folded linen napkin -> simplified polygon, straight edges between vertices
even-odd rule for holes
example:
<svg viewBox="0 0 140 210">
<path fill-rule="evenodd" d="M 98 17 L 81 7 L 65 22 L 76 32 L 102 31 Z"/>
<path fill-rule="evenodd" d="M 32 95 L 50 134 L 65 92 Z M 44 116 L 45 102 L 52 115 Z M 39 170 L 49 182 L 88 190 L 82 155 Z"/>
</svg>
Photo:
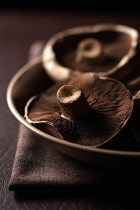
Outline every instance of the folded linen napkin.
<svg viewBox="0 0 140 210">
<path fill-rule="evenodd" d="M 135 174 L 133 171 L 124 169 L 119 170 L 104 168 L 99 168 L 95 166 L 88 164 L 82 162 L 71 158 L 57 151 L 49 145 L 47 141 L 43 138 L 35 134 L 27 128 L 20 124 L 18 143 L 10 182 L 9 189 L 13 191 L 36 187 L 41 188 L 59 187 L 66 188 L 73 187 L 75 188 L 80 186 L 86 187 L 86 186 L 103 188 L 108 187 L 106 188 L 122 187 L 129 187 L 136 184 L 136 185 L 140 184 L 139 173 Z"/>
<path fill-rule="evenodd" d="M 10 190 L 17 190 L 27 186 L 28 187 L 34 185 L 38 186 L 43 185 L 49 186 L 50 185 L 58 185 L 62 186 L 67 185 L 82 185 L 96 183 L 102 184 L 102 179 L 99 180 L 98 174 L 94 173 L 96 167 L 89 165 L 73 159 L 62 154 L 54 149 L 48 144 L 46 140 L 30 131 L 30 130 L 22 125 L 20 125 L 18 142 L 17 147 L 10 183 Z M 104 177 L 104 175 L 101 176 Z"/>
</svg>

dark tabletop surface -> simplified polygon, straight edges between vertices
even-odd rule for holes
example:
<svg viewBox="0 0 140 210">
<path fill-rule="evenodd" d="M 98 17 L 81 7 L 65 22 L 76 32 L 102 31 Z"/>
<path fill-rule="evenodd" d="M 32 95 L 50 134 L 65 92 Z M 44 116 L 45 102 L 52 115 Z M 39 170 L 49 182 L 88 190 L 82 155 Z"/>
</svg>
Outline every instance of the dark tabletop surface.
<svg viewBox="0 0 140 210">
<path fill-rule="evenodd" d="M 102 12 L 103 13 L 91 12 L 93 11 L 87 12 L 56 11 L 18 10 L 0 10 L 0 99 L 0 145 L 0 210 L 33 209 L 31 210 L 40 209 L 38 210 L 47 209 L 51 210 L 56 209 L 94 209 L 98 210 L 109 209 L 139 209 L 139 197 L 140 193 L 133 189 L 108 191 L 107 189 L 93 189 L 90 193 L 85 191 L 78 193 L 61 195 L 61 192 L 44 194 L 43 193 L 37 194 L 25 192 L 19 193 L 9 192 L 8 186 L 9 182 L 16 148 L 19 124 L 18 122 L 11 113 L 7 105 L 6 98 L 6 93 L 7 87 L 11 79 L 14 75 L 26 62 L 29 48 L 32 43 L 37 40 L 46 40 L 52 36 L 55 33 L 68 28 L 83 25 L 88 25 L 106 22 L 111 22 L 128 25 L 136 28 L 140 31 L 140 15 L 132 13 L 114 13 L 114 14 Z"/>
</svg>

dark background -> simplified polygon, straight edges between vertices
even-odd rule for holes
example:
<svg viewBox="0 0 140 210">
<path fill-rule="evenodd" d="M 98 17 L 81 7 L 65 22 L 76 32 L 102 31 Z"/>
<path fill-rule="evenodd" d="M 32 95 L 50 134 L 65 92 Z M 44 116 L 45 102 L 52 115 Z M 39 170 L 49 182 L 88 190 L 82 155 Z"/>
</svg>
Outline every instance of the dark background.
<svg viewBox="0 0 140 210">
<path fill-rule="evenodd" d="M 83 25 L 88 25 L 106 22 L 113 22 L 128 25 L 135 28 L 140 32 L 140 22 L 139 3 L 136 1 L 104 1 L 100 0 L 94 1 L 66 1 L 24 0 L 14 0 L 2 0 L 0 3 L 0 210 L 22 210 L 26 209 L 39 210 L 47 209 L 52 210 L 59 209 L 63 210 L 74 209 L 94 209 L 98 210 L 111 209 L 115 210 L 122 209 L 122 210 L 129 209 L 139 209 L 139 203 L 140 191 L 136 189 L 125 191 L 109 191 L 105 188 L 97 193 L 95 188 L 91 193 L 86 196 L 78 197 L 74 195 L 67 196 L 67 193 L 63 198 L 59 193 L 49 196 L 50 195 L 30 196 L 28 197 L 26 192 L 20 193 L 9 192 L 8 186 L 11 174 L 17 142 L 19 124 L 10 111 L 7 105 L 6 96 L 7 87 L 11 79 L 14 75 L 27 61 L 28 51 L 32 43 L 37 40 L 47 40 L 55 33 L 68 28 Z"/>
<path fill-rule="evenodd" d="M 135 13 L 135 12 L 139 13 L 139 1 L 137 0 L 91 0 L 86 1 L 84 0 L 38 0 L 1 0 L 0 2 L 0 6 L 1 8 L 5 8 L 16 9 L 14 8 L 21 9 L 32 9 L 51 10 L 76 10 L 83 11 L 110 12 L 128 12 Z"/>
</svg>

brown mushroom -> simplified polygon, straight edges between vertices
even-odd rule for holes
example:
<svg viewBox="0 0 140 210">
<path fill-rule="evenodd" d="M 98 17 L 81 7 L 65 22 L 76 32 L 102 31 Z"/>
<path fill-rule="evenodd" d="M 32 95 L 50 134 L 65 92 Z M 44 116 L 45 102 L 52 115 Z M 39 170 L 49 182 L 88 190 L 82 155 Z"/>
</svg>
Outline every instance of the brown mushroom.
<svg viewBox="0 0 140 210">
<path fill-rule="evenodd" d="M 140 151 L 140 108 L 139 110 L 140 104 L 140 90 L 137 90 L 140 88 L 139 79 L 140 78 L 135 78 L 127 83 L 127 88 L 129 88 L 131 94 L 133 99 L 134 104 L 133 105 L 133 109 L 130 118 L 126 124 L 123 128 L 119 133 L 119 134 L 114 137 L 114 141 L 115 143 L 109 147 L 107 148 L 111 149 L 129 151 Z"/>
<path fill-rule="evenodd" d="M 132 74 L 132 79 L 130 76 L 129 79 L 125 84 L 126 86 L 130 91 L 133 98 L 134 103 L 133 110 L 130 120 L 130 125 L 128 129 L 131 130 L 133 137 L 135 140 L 133 140 L 133 144 L 134 142 L 136 146 L 135 150 L 140 150 L 140 77 L 138 71 L 137 74 Z M 136 139 L 137 142 L 135 142 Z"/>
<path fill-rule="evenodd" d="M 133 118 L 133 124 L 138 124 L 136 123 L 140 122 L 140 107 L 139 109 L 140 105 L 140 76 L 137 71 L 137 74 L 132 76 L 132 78 L 129 78 L 129 80 L 125 82 L 125 85 L 129 90 L 133 98 L 134 102 L 134 104 L 132 116 L 131 118 Z"/>
<path fill-rule="evenodd" d="M 86 26 L 69 29 L 53 35 L 47 43 L 44 49 L 42 59 L 45 70 L 55 81 L 63 81 L 70 78 L 71 74 L 79 74 L 82 72 L 90 72 L 94 71 L 98 76 L 106 76 L 114 78 L 122 81 L 125 80 L 132 70 L 135 70 L 139 64 L 139 57 L 140 53 L 139 42 L 139 36 L 138 31 L 132 28 L 123 25 L 113 24 L 100 24 L 92 26 Z"/>
<path fill-rule="evenodd" d="M 93 73 L 84 73 L 79 76 L 71 80 L 66 84 L 61 82 L 56 84 L 41 94 L 30 99 L 27 103 L 25 109 L 25 117 L 27 121 L 35 126 L 40 126 L 53 128 L 55 132 L 59 135 L 59 138 L 72 142 L 79 144 L 97 147 L 102 146 L 109 142 L 121 129 L 125 125 L 129 118 L 131 114 L 133 106 L 133 101 L 130 93 L 126 87 L 120 82 L 116 80 L 104 77 L 100 78 Z"/>
<path fill-rule="evenodd" d="M 140 133 L 139 135 L 140 131 L 139 133 L 140 127 L 140 90 L 138 91 L 133 95 L 134 105 L 132 114 L 131 119 L 131 126 L 132 132 L 135 138 L 139 144 L 140 147 Z"/>
</svg>

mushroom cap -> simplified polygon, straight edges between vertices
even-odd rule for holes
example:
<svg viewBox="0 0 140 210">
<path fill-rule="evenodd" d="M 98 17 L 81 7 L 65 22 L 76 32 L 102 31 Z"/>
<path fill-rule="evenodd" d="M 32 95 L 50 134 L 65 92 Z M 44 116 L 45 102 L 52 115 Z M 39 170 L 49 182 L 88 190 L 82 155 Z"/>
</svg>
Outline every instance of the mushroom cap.
<svg viewBox="0 0 140 210">
<path fill-rule="evenodd" d="M 131 134 L 131 144 L 129 148 L 132 150 L 139 151 L 140 149 L 140 131 L 139 133 L 140 126 L 140 95 L 140 78 L 139 67 L 134 70 L 136 71 L 132 71 L 126 79 L 124 83 L 125 85 L 129 90 L 132 96 L 134 102 L 133 109 L 130 120 L 129 121 L 129 126 L 124 126 L 126 127 L 125 129 L 128 135 L 129 132 L 129 137 Z M 124 135 L 123 136 L 124 138 Z"/>
<path fill-rule="evenodd" d="M 90 72 L 94 71 L 98 76 L 108 76 L 117 79 L 121 80 L 127 76 L 132 69 L 134 69 L 139 62 L 137 55 L 139 51 L 138 49 L 139 37 L 138 31 L 133 28 L 122 25 L 114 24 L 99 24 L 92 26 L 86 26 L 69 29 L 53 35 L 47 43 L 44 49 L 42 59 L 45 70 L 51 77 L 55 81 L 62 81 L 69 78 L 71 74 L 78 74 L 82 72 Z M 85 53 L 89 58 L 92 54 L 93 58 L 93 62 L 88 62 L 89 60 L 92 61 L 91 58 L 85 61 L 84 57 Z M 79 56 L 77 53 L 81 54 L 81 50 L 77 49 L 82 49 L 82 56 L 81 62 L 76 62 L 79 60 Z M 94 47 L 89 47 L 87 42 L 91 42 Z M 102 52 L 103 56 L 99 56 L 97 55 Z M 85 39 L 84 43 L 80 43 L 84 41 Z M 93 48 L 93 50 L 90 49 Z"/>
<path fill-rule="evenodd" d="M 130 92 L 133 98 L 134 102 L 133 110 L 131 118 L 132 123 L 132 127 L 137 126 L 137 124 L 140 120 L 140 107 L 139 109 L 140 105 L 140 78 L 139 67 L 136 71 L 131 73 L 124 83 L 127 88 Z"/>
<path fill-rule="evenodd" d="M 132 73 L 128 79 L 127 81 L 126 79 L 125 85 L 129 90 L 133 98 L 134 102 L 133 110 L 131 118 L 132 124 L 132 128 L 136 126 L 137 126 L 137 124 L 140 120 L 140 108 L 139 110 L 140 104 L 140 76 L 138 71 L 137 74 L 132 75 L 134 74 Z"/>
<path fill-rule="evenodd" d="M 28 122 L 36 126 L 39 124 L 52 127 L 57 131 L 62 139 L 79 144 L 90 146 L 98 147 L 104 145 L 109 142 L 121 129 L 125 125 L 129 118 L 131 114 L 133 107 L 133 101 L 130 93 L 128 89 L 120 82 L 116 80 L 105 77 L 98 78 L 94 73 L 84 73 L 70 81 L 66 84 L 75 86 L 81 89 L 92 111 L 83 118 L 78 121 L 73 121 L 65 119 L 61 115 L 61 110 L 57 99 L 56 94 L 59 88 L 66 83 L 58 83 L 51 87 L 41 94 L 30 99 L 27 103 L 25 109 L 25 117 Z"/>
<path fill-rule="evenodd" d="M 139 109 L 140 105 L 140 90 L 138 91 L 133 95 L 132 95 L 134 103 L 133 107 L 133 111 L 131 117 L 131 127 L 132 129 L 137 126 L 138 123 L 140 123 L 140 107 Z"/>
</svg>

